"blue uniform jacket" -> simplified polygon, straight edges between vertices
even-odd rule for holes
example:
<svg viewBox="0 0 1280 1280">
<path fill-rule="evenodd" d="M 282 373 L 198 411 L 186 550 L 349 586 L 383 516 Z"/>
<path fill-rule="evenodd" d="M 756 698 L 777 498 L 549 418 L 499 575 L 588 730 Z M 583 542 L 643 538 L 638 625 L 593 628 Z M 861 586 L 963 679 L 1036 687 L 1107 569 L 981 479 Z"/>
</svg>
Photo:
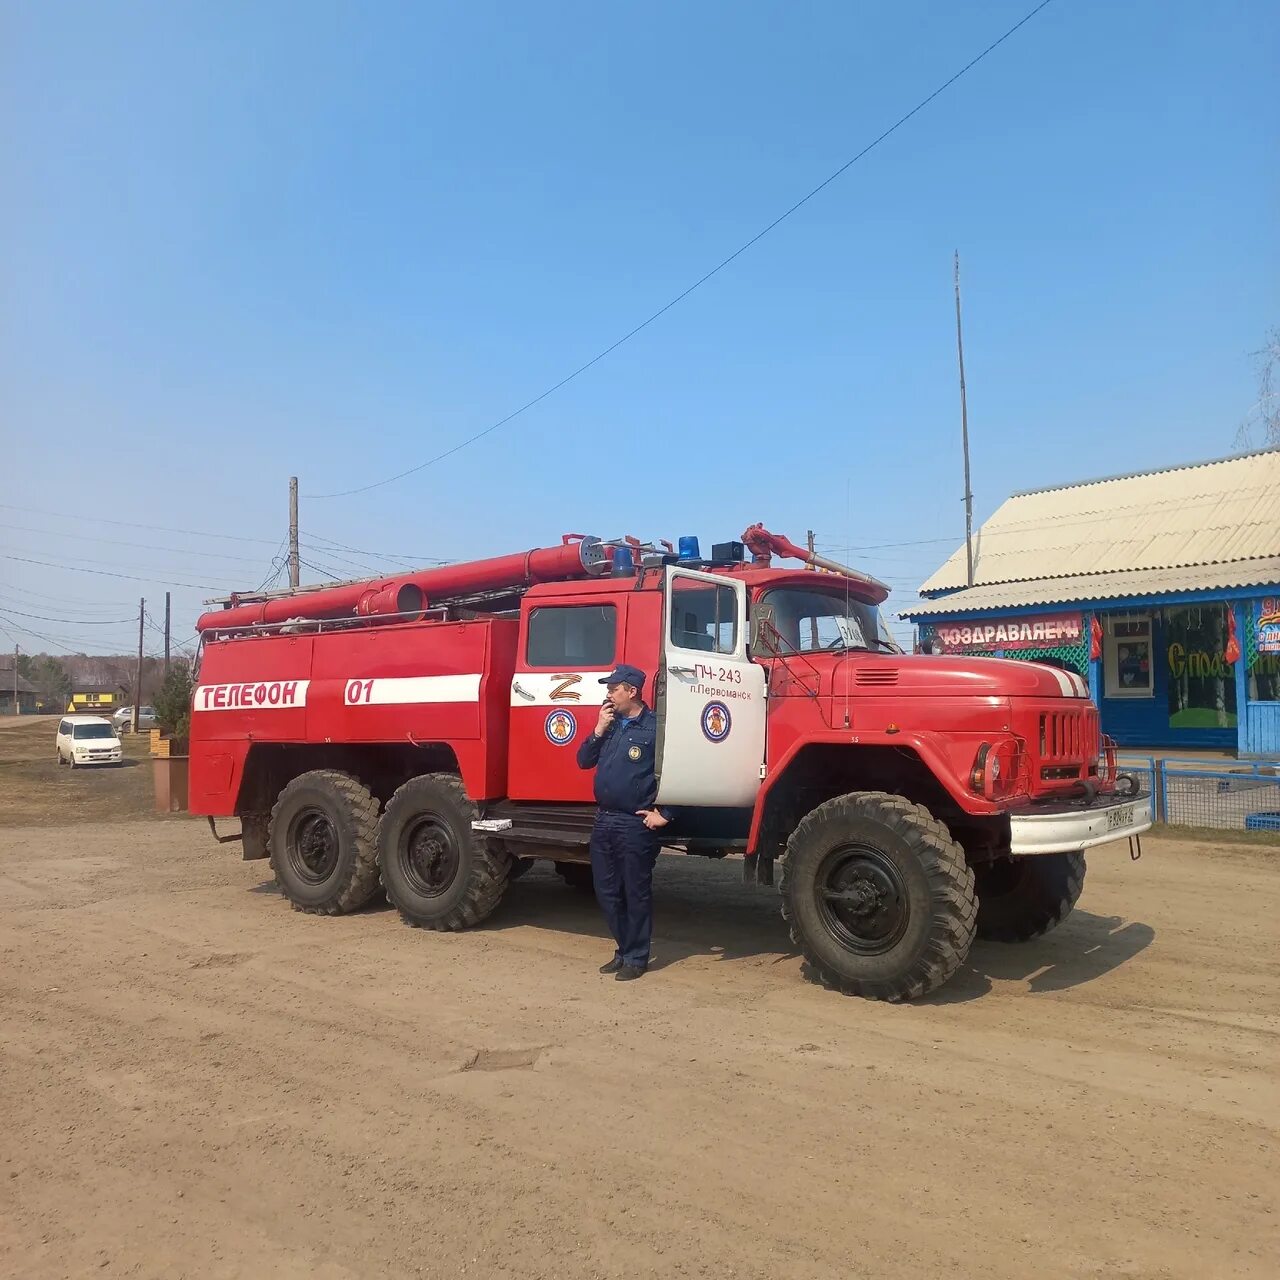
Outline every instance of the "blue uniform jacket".
<svg viewBox="0 0 1280 1280">
<path fill-rule="evenodd" d="M 655 772 L 657 725 L 656 715 L 646 705 L 635 718 L 627 721 L 616 719 L 602 739 L 592 735 L 583 742 L 577 752 L 578 766 L 583 769 L 596 768 L 594 783 L 595 798 L 601 809 L 632 814 L 655 807 L 657 781 Z M 665 808 L 659 810 L 667 819 L 672 816 L 671 811 Z"/>
</svg>

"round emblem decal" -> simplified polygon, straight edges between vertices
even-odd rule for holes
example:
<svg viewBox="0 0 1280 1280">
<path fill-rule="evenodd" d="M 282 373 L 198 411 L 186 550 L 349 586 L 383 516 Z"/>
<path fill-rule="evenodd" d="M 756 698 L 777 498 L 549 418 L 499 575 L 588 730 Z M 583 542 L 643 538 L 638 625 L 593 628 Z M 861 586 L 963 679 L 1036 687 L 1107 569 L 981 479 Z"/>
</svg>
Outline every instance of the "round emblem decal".
<svg viewBox="0 0 1280 1280">
<path fill-rule="evenodd" d="M 714 743 L 722 742 L 729 735 L 731 727 L 731 718 L 729 710 L 722 702 L 713 701 L 706 704 L 702 712 L 701 725 L 704 735 Z"/>
<path fill-rule="evenodd" d="M 555 745 L 561 746 L 566 745 L 572 741 L 576 733 L 576 721 L 570 713 L 564 710 L 557 709 L 552 711 L 547 717 L 545 724 L 545 734 L 549 741 Z"/>
<path fill-rule="evenodd" d="M 642 751 L 640 747 L 634 745 L 629 749 L 628 754 L 631 761 L 639 761 L 642 755 Z"/>
</svg>

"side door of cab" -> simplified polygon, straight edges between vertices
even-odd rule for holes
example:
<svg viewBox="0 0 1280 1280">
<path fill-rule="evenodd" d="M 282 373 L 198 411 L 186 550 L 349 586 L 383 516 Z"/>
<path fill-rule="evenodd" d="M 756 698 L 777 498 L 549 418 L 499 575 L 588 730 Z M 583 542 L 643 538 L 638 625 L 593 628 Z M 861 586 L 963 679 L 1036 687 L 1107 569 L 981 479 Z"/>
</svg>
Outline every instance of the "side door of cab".
<svg viewBox="0 0 1280 1280">
<path fill-rule="evenodd" d="M 766 744 L 766 677 L 764 668 L 747 655 L 747 593 L 743 581 L 669 565 L 666 569 L 663 648 L 664 685 L 659 707 L 661 740 L 658 801 L 675 806 L 740 808 L 753 806 L 760 784 Z"/>
<path fill-rule="evenodd" d="M 593 730 L 606 692 L 600 682 L 620 659 L 627 604 L 626 596 L 570 596 L 526 599 L 522 603 L 521 630 L 515 672 L 511 682 L 508 794 L 514 800 L 589 804 L 593 799 L 593 773 L 577 767 L 577 749 Z"/>
</svg>

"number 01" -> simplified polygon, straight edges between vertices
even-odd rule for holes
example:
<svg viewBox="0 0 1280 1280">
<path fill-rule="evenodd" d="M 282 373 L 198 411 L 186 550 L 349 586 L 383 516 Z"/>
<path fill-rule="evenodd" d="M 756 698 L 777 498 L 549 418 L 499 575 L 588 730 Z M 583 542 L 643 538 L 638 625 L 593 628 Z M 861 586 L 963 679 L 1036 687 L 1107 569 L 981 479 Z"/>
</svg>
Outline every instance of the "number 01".
<svg viewBox="0 0 1280 1280">
<path fill-rule="evenodd" d="M 347 705 L 368 704 L 371 700 L 371 693 L 374 681 L 370 679 L 361 681 L 357 679 L 349 681 L 345 691 L 345 701 Z"/>
</svg>

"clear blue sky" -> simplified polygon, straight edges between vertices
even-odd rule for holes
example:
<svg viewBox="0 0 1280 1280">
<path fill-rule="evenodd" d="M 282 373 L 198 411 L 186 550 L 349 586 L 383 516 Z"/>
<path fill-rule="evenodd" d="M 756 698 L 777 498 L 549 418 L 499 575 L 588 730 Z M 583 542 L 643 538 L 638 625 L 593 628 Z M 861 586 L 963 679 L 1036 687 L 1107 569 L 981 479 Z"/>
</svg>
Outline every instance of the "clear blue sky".
<svg viewBox="0 0 1280 1280">
<path fill-rule="evenodd" d="M 314 495 L 373 481 L 453 446 L 528 400 L 633 326 L 763 226 L 1014 23 L 1033 2 L 754 4 L 22 4 L 0 3 L 0 422 L 0 551 L 139 577 L 136 581 L 0 560 L 0 624 L 27 647 L 45 647 L 14 623 L 77 647 L 129 649 L 131 626 L 82 626 L 161 599 L 167 580 L 226 588 L 259 584 L 285 531 L 288 474 Z M 1280 319 L 1279 9 L 1271 0 L 1218 4 L 1057 0 L 973 72 L 742 258 L 614 355 L 510 425 L 417 476 L 352 498 L 303 499 L 304 558 L 352 572 L 318 540 L 418 557 L 467 558 L 555 542 L 562 531 L 726 539 L 757 518 L 799 540 L 811 526 L 825 546 L 914 543 L 852 553 L 856 563 L 892 582 L 899 609 L 963 533 L 951 276 L 951 251 L 962 252 L 975 493 L 980 520 L 1012 490 L 1226 454 L 1258 391 L 1252 352 Z M 207 589 L 175 589 L 176 629 L 185 636 Z M 195 530 L 198 536 L 95 523 L 96 516 Z M 67 511 L 58 520 L 13 507 Z"/>
</svg>

